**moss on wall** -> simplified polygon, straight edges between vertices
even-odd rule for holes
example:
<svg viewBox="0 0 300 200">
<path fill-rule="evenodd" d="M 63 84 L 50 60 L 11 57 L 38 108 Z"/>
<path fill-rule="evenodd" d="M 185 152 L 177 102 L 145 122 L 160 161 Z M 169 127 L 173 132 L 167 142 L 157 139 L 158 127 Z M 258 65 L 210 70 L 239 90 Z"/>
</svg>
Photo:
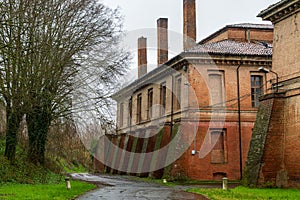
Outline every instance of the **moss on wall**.
<svg viewBox="0 0 300 200">
<path fill-rule="evenodd" d="M 266 99 L 260 103 L 255 124 L 254 126 L 249 150 L 243 177 L 243 184 L 247 186 L 256 186 L 259 175 L 259 173 L 261 166 L 261 160 L 263 155 L 265 143 L 271 116 L 274 99 Z"/>
</svg>

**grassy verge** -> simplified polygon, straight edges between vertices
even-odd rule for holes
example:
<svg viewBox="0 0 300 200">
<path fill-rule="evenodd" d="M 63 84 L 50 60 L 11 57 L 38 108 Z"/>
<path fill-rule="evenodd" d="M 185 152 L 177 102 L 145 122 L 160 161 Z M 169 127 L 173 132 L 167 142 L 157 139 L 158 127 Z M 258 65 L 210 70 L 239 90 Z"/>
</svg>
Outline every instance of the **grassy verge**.
<svg viewBox="0 0 300 200">
<path fill-rule="evenodd" d="M 57 164 L 61 166 L 62 166 L 64 172 L 69 173 L 82 173 L 90 171 L 87 169 L 82 165 L 78 163 L 69 163 L 66 159 L 60 158 L 59 157 L 59 162 Z"/>
<path fill-rule="evenodd" d="M 0 200 L 17 200 L 22 199 L 31 200 L 38 199 L 53 200 L 51 199 L 60 200 L 74 199 L 77 195 L 78 196 L 92 189 L 96 188 L 96 185 L 77 181 L 71 181 L 72 190 L 67 190 L 61 168 L 63 167 L 65 171 L 87 171 L 80 165 L 76 168 L 69 165 L 65 166 L 59 165 L 52 160 L 48 159 L 46 162 L 45 166 L 37 166 L 28 162 L 26 152 L 19 146 L 17 147 L 16 160 L 13 162 L 8 161 L 4 156 L 5 144 L 4 138 L 0 136 Z"/>
<path fill-rule="evenodd" d="M 77 181 L 71 181 L 71 189 L 67 191 L 65 183 L 62 182 L 58 184 L 37 184 L 33 185 L 25 184 L 12 184 L 0 185 L 0 199 L 3 200 L 27 199 L 34 200 L 41 200 L 39 199 L 48 200 L 62 200 L 73 199 L 89 190 L 93 189 L 96 187 L 95 185 Z"/>
<path fill-rule="evenodd" d="M 289 199 L 293 200 L 296 199 L 300 199 L 300 190 L 294 189 L 261 189 L 247 188 L 239 186 L 239 187 L 225 191 L 221 189 L 207 189 L 197 188 L 189 189 L 186 191 L 195 193 L 202 194 L 206 196 L 212 200 L 241 200 L 239 199 L 247 200 L 251 200 L 255 199 L 260 200 L 265 200 L 270 199 L 274 200 Z"/>
</svg>

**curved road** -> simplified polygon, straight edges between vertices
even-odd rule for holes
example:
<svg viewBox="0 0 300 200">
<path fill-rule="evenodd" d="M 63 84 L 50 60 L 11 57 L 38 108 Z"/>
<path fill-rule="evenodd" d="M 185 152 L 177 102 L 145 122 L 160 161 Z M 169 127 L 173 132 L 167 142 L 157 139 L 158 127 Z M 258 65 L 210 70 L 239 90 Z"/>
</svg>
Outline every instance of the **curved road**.
<svg viewBox="0 0 300 200">
<path fill-rule="evenodd" d="M 156 184 L 152 183 L 148 183 L 140 181 L 129 180 L 128 177 L 120 176 L 99 175 L 81 174 L 71 174 L 72 178 L 90 182 L 97 182 L 105 186 L 89 192 L 77 198 L 79 200 L 208 200 L 204 196 L 185 192 L 181 190 L 163 186 Z"/>
</svg>

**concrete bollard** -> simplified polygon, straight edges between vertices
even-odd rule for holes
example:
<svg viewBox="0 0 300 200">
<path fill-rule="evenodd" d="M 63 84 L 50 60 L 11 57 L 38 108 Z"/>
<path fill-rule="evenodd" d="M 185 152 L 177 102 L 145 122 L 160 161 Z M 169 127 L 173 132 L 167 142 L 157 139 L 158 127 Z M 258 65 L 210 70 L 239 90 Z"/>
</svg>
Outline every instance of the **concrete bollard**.
<svg viewBox="0 0 300 200">
<path fill-rule="evenodd" d="M 221 180 L 223 180 L 223 182 L 222 186 L 223 190 L 228 190 L 228 179 L 229 178 L 225 177 Z"/>
<path fill-rule="evenodd" d="M 71 186 L 70 179 L 71 178 L 67 177 L 65 179 L 66 185 L 66 187 L 69 191 L 71 188 Z"/>
</svg>

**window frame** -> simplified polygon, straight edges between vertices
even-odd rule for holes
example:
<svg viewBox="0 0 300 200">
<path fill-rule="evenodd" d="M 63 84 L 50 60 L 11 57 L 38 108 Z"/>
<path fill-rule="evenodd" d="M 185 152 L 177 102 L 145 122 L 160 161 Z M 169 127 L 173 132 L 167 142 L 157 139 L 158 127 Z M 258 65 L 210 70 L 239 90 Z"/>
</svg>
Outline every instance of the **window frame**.
<svg viewBox="0 0 300 200">
<path fill-rule="evenodd" d="M 258 108 L 259 106 L 259 99 L 264 93 L 264 78 L 263 74 L 255 73 L 251 73 L 250 78 L 250 84 L 251 102 L 251 107 L 254 108 Z M 253 76 L 255 78 L 260 78 L 260 86 L 257 86 L 256 81 L 256 79 L 252 80 Z M 257 90 L 260 90 L 260 93 L 258 94 Z"/>
<path fill-rule="evenodd" d="M 120 103 L 120 108 L 119 119 L 119 123 L 120 127 L 123 127 L 124 123 L 124 103 L 122 103 L 124 102 Z"/>
<path fill-rule="evenodd" d="M 148 93 L 147 108 L 147 118 L 148 120 L 152 119 L 153 115 L 153 88 L 149 88 L 151 89 L 148 89 Z"/>
<path fill-rule="evenodd" d="M 223 70 L 208 70 L 208 77 L 209 91 L 210 105 L 213 107 L 224 107 L 225 105 L 226 97 L 226 93 L 225 76 L 225 71 Z M 211 91 L 213 88 L 210 83 L 210 76 L 212 76 L 215 75 L 220 76 L 221 84 L 221 91 L 217 93 L 221 94 L 220 101 L 221 102 L 214 102 Z"/>
<path fill-rule="evenodd" d="M 174 103 L 175 107 L 174 105 L 176 111 L 180 110 L 181 108 L 182 92 L 182 79 L 181 75 L 179 75 L 175 77 L 175 92 L 174 99 L 175 103 L 174 101 L 175 105 Z"/>
<path fill-rule="evenodd" d="M 142 122 L 142 93 L 141 93 L 137 95 L 137 109 L 136 118 L 137 116 L 136 120 L 137 125 L 138 124 Z"/>
<path fill-rule="evenodd" d="M 128 123 L 130 127 L 132 123 L 132 98 L 131 96 L 128 102 Z"/>
<path fill-rule="evenodd" d="M 163 81 L 160 85 L 160 103 L 161 107 L 160 112 L 160 116 L 161 116 L 165 115 L 166 111 L 167 93 L 166 80 L 164 83 Z"/>
</svg>

